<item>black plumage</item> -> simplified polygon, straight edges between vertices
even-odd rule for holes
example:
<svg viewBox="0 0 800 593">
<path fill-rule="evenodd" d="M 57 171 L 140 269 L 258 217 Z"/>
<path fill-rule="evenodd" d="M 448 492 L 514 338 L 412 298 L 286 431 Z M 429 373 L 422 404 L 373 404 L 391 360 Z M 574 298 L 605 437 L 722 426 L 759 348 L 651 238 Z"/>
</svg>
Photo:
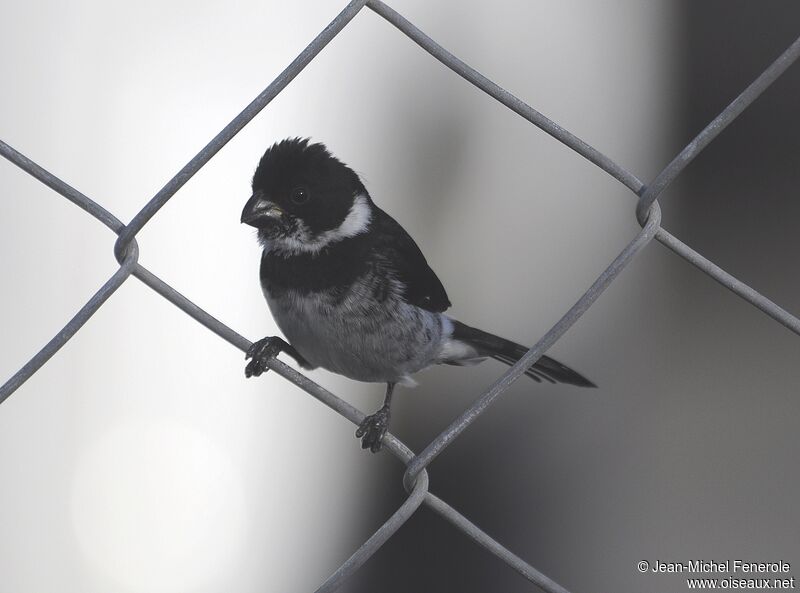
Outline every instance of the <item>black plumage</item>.
<svg viewBox="0 0 800 593">
<path fill-rule="evenodd" d="M 403 227 L 377 206 L 373 210 L 375 214 L 373 231 L 367 240 L 376 259 L 388 268 L 403 288 L 402 298 L 407 303 L 432 312 L 442 312 L 448 309 L 451 305 L 442 283 L 428 264 L 420 249 Z"/>
<path fill-rule="evenodd" d="M 502 362 L 510 366 L 514 364 L 527 353 L 528 348 L 514 342 L 469 326 L 465 324 L 454 320 L 454 326 L 453 337 L 470 344 L 475 347 L 478 353 Z M 551 383 L 563 383 L 583 387 L 596 387 L 596 385 L 565 365 L 543 354 L 537 362 L 525 372 L 526 375 L 538 382 L 545 380 Z"/>
<path fill-rule="evenodd" d="M 242 221 L 257 228 L 263 250 L 260 273 L 262 288 L 273 315 L 288 341 L 272 336 L 255 343 L 248 353 L 247 377 L 264 372 L 271 357 L 284 350 L 306 368 L 322 367 L 360 381 L 386 382 L 387 390 L 383 407 L 364 421 L 357 431 L 363 446 L 377 452 L 388 426 L 394 384 L 409 381 L 412 374 L 434 364 L 468 365 L 490 357 L 511 366 L 528 351 L 524 346 L 459 322 L 444 313 L 451 306 L 447 293 L 415 242 L 397 221 L 376 206 L 357 174 L 329 153 L 324 145 L 297 138 L 276 143 L 264 153 L 253 178 L 253 194 L 242 212 Z M 587 387 L 595 386 L 576 371 L 544 355 L 525 374 L 533 379 Z"/>
</svg>

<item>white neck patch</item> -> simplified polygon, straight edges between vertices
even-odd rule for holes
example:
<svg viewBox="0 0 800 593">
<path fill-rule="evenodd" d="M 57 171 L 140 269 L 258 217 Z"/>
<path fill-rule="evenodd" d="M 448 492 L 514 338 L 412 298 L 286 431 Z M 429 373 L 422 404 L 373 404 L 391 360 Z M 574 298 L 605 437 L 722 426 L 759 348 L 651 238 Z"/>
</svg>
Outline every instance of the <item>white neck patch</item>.
<svg viewBox="0 0 800 593">
<path fill-rule="evenodd" d="M 287 255 L 306 253 L 314 254 L 331 244 L 362 233 L 368 229 L 372 216 L 371 208 L 365 195 L 360 194 L 355 197 L 352 205 L 347 215 L 339 227 L 324 232 L 312 237 L 309 229 L 304 224 L 299 223 L 293 236 L 277 238 L 270 241 L 270 248 Z"/>
</svg>

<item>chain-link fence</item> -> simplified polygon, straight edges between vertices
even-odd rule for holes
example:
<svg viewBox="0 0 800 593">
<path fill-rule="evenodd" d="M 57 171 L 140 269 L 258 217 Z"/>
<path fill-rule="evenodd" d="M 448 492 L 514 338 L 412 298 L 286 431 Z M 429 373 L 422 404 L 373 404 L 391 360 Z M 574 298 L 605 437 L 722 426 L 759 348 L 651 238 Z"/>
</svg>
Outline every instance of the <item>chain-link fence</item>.
<svg viewBox="0 0 800 593">
<path fill-rule="evenodd" d="M 410 495 L 396 512 L 319 587 L 318 591 L 333 591 L 376 552 L 423 503 L 428 506 L 477 543 L 545 591 L 563 593 L 567 590 L 514 554 L 428 490 L 427 466 L 496 400 L 578 320 L 640 250 L 654 238 L 711 277 L 795 333 L 800 335 L 800 320 L 684 244 L 660 226 L 660 211 L 657 199 L 694 158 L 800 56 L 800 37 L 682 150 L 648 185 L 601 153 L 455 57 L 381 0 L 353 0 L 257 98 L 253 101 L 173 177 L 126 225 L 97 203 L 0 140 L 1 155 L 96 218 L 119 236 L 113 248 L 120 267 L 51 341 L 0 388 L 0 404 L 47 362 L 130 276 L 134 276 L 223 339 L 245 352 L 251 342 L 207 313 L 138 263 L 137 234 L 179 189 L 296 77 L 311 61 L 365 6 L 381 16 L 451 70 L 608 173 L 637 196 L 636 216 L 642 228 L 580 298 L 528 352 L 417 455 L 391 434 L 385 438 L 385 447 L 407 465 L 403 484 Z M 270 368 L 357 425 L 365 414 L 278 360 L 270 361 Z"/>
</svg>

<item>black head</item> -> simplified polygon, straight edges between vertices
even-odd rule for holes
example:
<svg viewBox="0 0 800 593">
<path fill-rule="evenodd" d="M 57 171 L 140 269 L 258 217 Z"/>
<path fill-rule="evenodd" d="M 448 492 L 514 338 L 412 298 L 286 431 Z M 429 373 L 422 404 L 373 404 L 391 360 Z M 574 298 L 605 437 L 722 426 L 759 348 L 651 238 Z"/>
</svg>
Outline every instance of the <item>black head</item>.
<svg viewBox="0 0 800 593">
<path fill-rule="evenodd" d="M 371 201 L 357 174 L 347 166 L 330 154 L 322 143 L 309 143 L 308 139 L 293 138 L 281 141 L 268 148 L 259 163 L 252 181 L 253 194 L 242 212 L 241 221 L 258 229 L 261 242 L 275 248 L 293 252 L 316 251 L 333 241 L 366 231 L 371 215 Z"/>
</svg>

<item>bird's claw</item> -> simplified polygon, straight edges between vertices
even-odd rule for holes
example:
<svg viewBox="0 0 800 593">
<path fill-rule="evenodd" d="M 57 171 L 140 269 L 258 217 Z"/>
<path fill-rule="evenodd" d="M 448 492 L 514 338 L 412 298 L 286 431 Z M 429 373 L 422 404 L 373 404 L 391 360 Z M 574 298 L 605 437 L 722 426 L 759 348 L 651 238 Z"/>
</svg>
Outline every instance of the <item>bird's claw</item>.
<svg viewBox="0 0 800 593">
<path fill-rule="evenodd" d="M 371 452 L 376 453 L 381 450 L 383 438 L 387 432 L 389 423 L 389 410 L 386 408 L 382 408 L 364 419 L 359 426 L 355 434 L 357 438 L 362 438 L 362 449 L 369 448 Z"/>
<path fill-rule="evenodd" d="M 269 370 L 268 362 L 276 357 L 284 348 L 284 342 L 280 337 L 274 336 L 268 336 L 252 344 L 247 350 L 245 359 L 251 359 L 249 363 L 246 365 L 245 372 L 246 377 L 256 376 L 257 377 Z"/>
</svg>

